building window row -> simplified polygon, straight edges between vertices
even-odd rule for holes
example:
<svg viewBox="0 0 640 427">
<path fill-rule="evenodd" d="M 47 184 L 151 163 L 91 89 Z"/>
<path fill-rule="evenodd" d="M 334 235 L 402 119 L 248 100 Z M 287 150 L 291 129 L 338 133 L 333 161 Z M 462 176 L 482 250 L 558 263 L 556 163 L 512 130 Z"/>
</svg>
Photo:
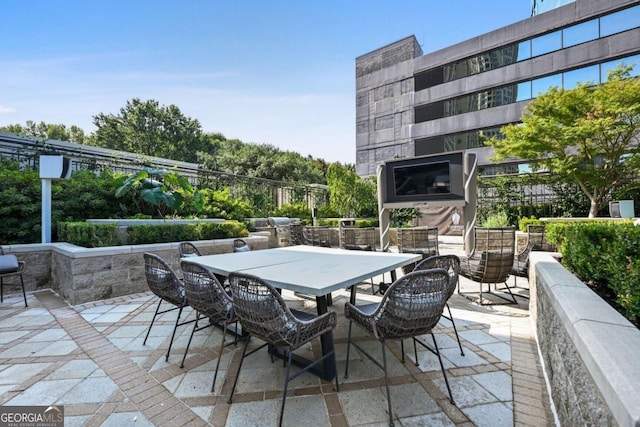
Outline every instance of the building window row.
<svg viewBox="0 0 640 427">
<path fill-rule="evenodd" d="M 473 112 L 517 102 L 530 100 L 547 91 L 552 87 L 558 87 L 566 90 L 575 88 L 578 83 L 588 83 L 597 84 L 605 82 L 610 71 L 614 69 L 622 63 L 632 66 L 631 76 L 635 77 L 640 75 L 640 55 L 634 55 L 607 62 L 588 66 L 555 74 L 474 93 L 468 94 L 458 97 L 419 106 L 414 108 L 414 123 L 420 123 L 466 113 Z"/>
<path fill-rule="evenodd" d="M 479 54 L 469 58 L 416 74 L 414 80 L 415 91 L 419 91 L 427 88 L 501 67 L 566 48 L 640 27 L 640 5 L 638 5 L 554 31 L 543 35 Z"/>
</svg>

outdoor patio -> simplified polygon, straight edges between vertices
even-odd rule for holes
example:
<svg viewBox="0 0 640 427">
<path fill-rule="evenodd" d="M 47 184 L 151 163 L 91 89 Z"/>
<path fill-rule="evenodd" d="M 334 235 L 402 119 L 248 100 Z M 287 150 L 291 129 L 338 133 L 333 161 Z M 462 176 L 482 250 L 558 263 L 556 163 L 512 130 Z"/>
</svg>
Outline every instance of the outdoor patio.
<svg viewBox="0 0 640 427">
<path fill-rule="evenodd" d="M 50 290 L 28 294 L 29 307 L 25 309 L 21 294 L 10 295 L 0 307 L 0 405 L 64 405 L 66 426 L 184 426 L 188 425 L 243 426 L 270 426 L 276 424 L 284 376 L 284 367 L 281 361 L 271 362 L 266 350 L 249 357 L 243 366 L 233 404 L 226 404 L 243 345 L 229 345 L 224 351 L 215 392 L 210 392 L 221 330 L 208 328 L 195 334 L 184 368 L 179 367 L 192 325 L 180 327 L 168 363 L 164 358 L 176 312 L 165 314 L 153 329 L 145 347 L 142 343 L 157 302 L 151 293 L 139 294 L 71 307 Z M 449 301 L 466 355 L 461 356 L 453 329 L 447 319 L 442 319 L 436 331 L 456 406 L 451 405 L 436 356 L 426 351 L 418 352 L 419 367 L 414 365 L 413 345 L 406 341 L 406 363 L 400 363 L 400 345 L 396 341 L 389 345 L 391 388 L 396 426 L 469 426 L 554 425 L 525 298 L 518 297 L 519 306 L 502 305 L 481 307 L 456 294 Z M 348 299 L 347 291 L 333 293 L 333 308 L 340 316 L 334 334 L 336 345 L 340 391 L 336 393 L 334 384 L 307 373 L 292 382 L 284 416 L 284 426 L 330 426 L 388 425 L 383 372 L 352 348 L 349 378 L 344 379 L 348 323 L 343 314 L 343 305 Z M 286 301 L 294 307 L 315 310 L 313 302 L 285 292 Z M 380 346 L 359 329 L 354 329 L 374 355 L 380 355 Z M 381 297 L 371 295 L 371 284 L 362 284 L 357 301 L 376 300 Z M 461 277 L 463 287 L 470 291 L 477 290 L 477 285 Z M 319 351 L 319 343 L 303 351 Z"/>
</svg>

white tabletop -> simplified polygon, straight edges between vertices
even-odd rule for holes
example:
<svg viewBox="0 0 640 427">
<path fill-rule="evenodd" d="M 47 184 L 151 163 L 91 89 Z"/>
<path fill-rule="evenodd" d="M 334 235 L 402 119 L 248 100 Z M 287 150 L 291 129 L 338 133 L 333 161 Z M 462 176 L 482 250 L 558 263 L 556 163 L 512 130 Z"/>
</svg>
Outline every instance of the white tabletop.
<svg viewBox="0 0 640 427">
<path fill-rule="evenodd" d="M 301 245 L 273 249 L 185 258 L 182 259 L 202 265 L 217 274 L 227 275 L 231 272 L 240 272 L 254 275 L 268 281 L 275 287 L 316 296 L 327 295 L 333 291 L 359 283 L 372 277 L 420 260 L 422 255 L 366 251 L 356 251 Z"/>
</svg>

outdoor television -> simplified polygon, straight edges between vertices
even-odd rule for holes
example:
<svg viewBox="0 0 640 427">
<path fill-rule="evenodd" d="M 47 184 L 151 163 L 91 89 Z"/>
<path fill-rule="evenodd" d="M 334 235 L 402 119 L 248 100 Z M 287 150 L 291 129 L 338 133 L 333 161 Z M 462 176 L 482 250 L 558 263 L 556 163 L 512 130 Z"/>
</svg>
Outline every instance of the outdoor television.
<svg viewBox="0 0 640 427">
<path fill-rule="evenodd" d="M 385 164 L 386 183 L 385 190 L 385 202 L 389 207 L 398 206 L 407 206 L 419 204 L 448 205 L 463 204 L 465 199 L 464 178 L 463 151 L 443 154 L 417 157 L 388 161 Z"/>
</svg>

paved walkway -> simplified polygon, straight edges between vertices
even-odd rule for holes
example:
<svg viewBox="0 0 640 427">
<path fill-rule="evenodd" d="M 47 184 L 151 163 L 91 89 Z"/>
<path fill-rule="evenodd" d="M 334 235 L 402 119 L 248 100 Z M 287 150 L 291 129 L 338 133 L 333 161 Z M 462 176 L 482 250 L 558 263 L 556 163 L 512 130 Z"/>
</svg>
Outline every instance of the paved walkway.
<svg viewBox="0 0 640 427">
<path fill-rule="evenodd" d="M 142 343 L 157 302 L 152 294 L 139 294 L 71 307 L 50 290 L 28 294 L 29 307 L 25 308 L 20 294 L 8 296 L 0 307 L 0 405 L 64 405 L 66 426 L 271 426 L 276 424 L 284 375 L 282 363 L 271 363 L 265 350 L 252 355 L 244 363 L 233 405 L 227 401 L 242 345 L 225 347 L 215 392 L 210 391 L 221 331 L 212 327 L 196 333 L 183 369 L 179 367 L 192 325 L 181 327 L 168 362 L 164 358 L 176 312 L 165 314 L 153 329 L 145 347 Z M 427 351 L 418 351 L 419 366 L 415 366 L 412 345 L 405 346 L 407 363 L 400 363 L 400 343 L 388 344 L 394 413 L 397 426 L 537 426 L 554 425 L 525 298 L 518 297 L 519 305 L 480 307 L 455 293 L 450 303 L 464 350 L 461 356 L 451 323 L 442 318 L 436 333 L 457 406 L 450 405 L 437 358 Z M 348 299 L 348 293 L 334 293 L 334 309 L 340 315 L 335 333 L 340 389 L 336 394 L 335 384 L 305 373 L 291 383 L 283 423 L 290 426 L 388 426 L 383 372 L 356 351 L 352 351 L 349 378 L 343 379 L 348 322 L 343 318 L 343 305 Z M 285 293 L 289 305 L 314 310 L 311 302 Z M 375 300 L 381 297 L 371 295 L 370 285 L 359 288 L 358 301 Z M 380 352 L 377 342 L 370 340 L 364 343 L 375 355 Z M 477 286 L 463 280 L 462 286 L 474 290 Z M 319 352 L 319 341 L 310 350 Z"/>
</svg>

